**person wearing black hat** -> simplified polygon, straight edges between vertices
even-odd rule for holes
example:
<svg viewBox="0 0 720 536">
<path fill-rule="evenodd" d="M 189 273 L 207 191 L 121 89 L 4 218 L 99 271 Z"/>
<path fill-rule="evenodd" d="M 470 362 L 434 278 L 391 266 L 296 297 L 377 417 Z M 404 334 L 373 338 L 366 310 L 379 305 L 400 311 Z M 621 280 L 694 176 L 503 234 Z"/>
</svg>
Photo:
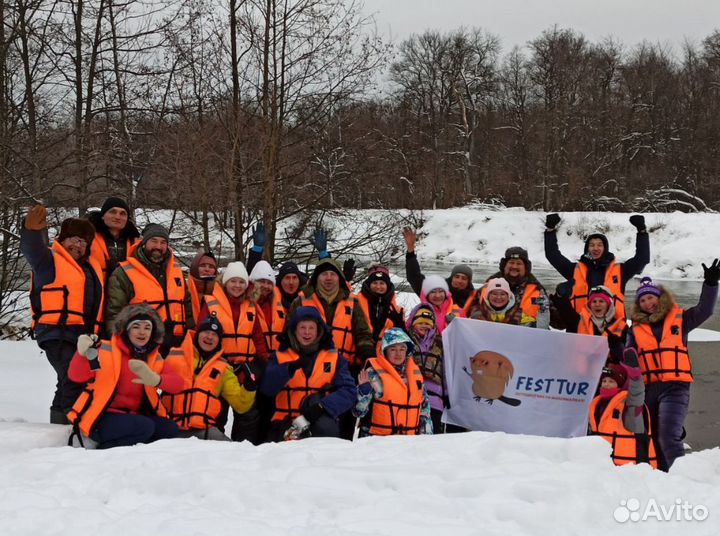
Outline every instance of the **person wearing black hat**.
<svg viewBox="0 0 720 536">
<path fill-rule="evenodd" d="M 467 315 L 476 296 L 477 292 L 472 283 L 473 271 L 467 264 L 459 264 L 454 266 L 449 277 L 445 278 L 454 304 L 462 309 Z M 414 292 L 419 296 L 422 291 L 422 287 L 425 276 L 422 272 L 415 251 L 417 236 L 416 232 L 411 227 L 404 227 L 403 234 L 407 249 L 406 256 L 406 277 Z"/>
<path fill-rule="evenodd" d="M 505 253 L 499 264 L 499 271 L 487 278 L 485 284 L 478 292 L 472 303 L 470 317 L 482 309 L 487 302 L 488 284 L 491 280 L 504 279 L 509 285 L 514 297 L 514 301 L 517 306 L 513 311 L 513 316 L 517 319 L 511 323 L 544 329 L 549 329 L 550 320 L 549 303 L 545 288 L 532 273 L 532 263 L 529 259 L 527 250 L 519 246 L 514 246 L 506 249 Z"/>
<path fill-rule="evenodd" d="M 179 345 L 183 339 L 187 329 L 191 329 L 196 325 L 193 317 L 192 300 L 183 273 L 168 244 L 170 232 L 162 225 L 150 223 L 143 229 L 141 242 L 133 250 L 126 261 L 121 262 L 109 279 L 105 312 L 106 325 L 111 325 L 115 317 L 127 304 L 147 302 L 158 312 L 165 326 L 165 339 L 160 353 L 166 355 L 170 347 Z"/>
<path fill-rule="evenodd" d="M 361 291 L 355 296 L 364 314 L 372 333 L 373 340 L 376 344 L 382 337 L 384 332 L 391 327 L 404 327 L 404 310 L 396 303 L 395 288 L 390 279 L 388 268 L 378 264 L 368 267 L 368 275 L 362 285 Z"/>
<path fill-rule="evenodd" d="M 175 421 L 180 429 L 180 437 L 197 437 L 203 439 L 227 441 L 231 440 L 216 426 L 216 420 L 221 411 L 223 403 L 227 403 L 238 414 L 246 414 L 253 406 L 257 384 L 255 373 L 245 363 L 242 385 L 232 368 L 223 356 L 222 343 L 223 328 L 221 324 L 214 315 L 208 315 L 199 325 L 196 331 L 189 330 L 181 346 L 171 349 L 165 361 L 165 366 L 169 367 L 183 378 L 184 388 L 179 394 L 163 396 L 162 401 L 168 412 L 169 417 Z"/>
<path fill-rule="evenodd" d="M 104 277 L 106 282 L 118 264 L 126 259 L 128 253 L 134 244 L 138 242 L 140 234 L 134 223 L 130 218 L 130 210 L 128 205 L 123 199 L 116 197 L 109 197 L 103 204 L 100 210 L 89 213 L 88 218 L 95 228 L 96 234 L 89 254 L 98 261 L 103 270 Z"/>
<path fill-rule="evenodd" d="M 570 300 L 576 312 L 580 313 L 586 307 L 589 291 L 593 287 L 603 286 L 608 288 L 614 297 L 614 303 L 619 319 L 625 319 L 625 288 L 628 281 L 635 275 L 639 275 L 650 260 L 649 237 L 644 217 L 638 214 L 630 216 L 630 222 L 637 230 L 635 255 L 622 263 L 616 261 L 614 254 L 609 251 L 609 244 L 605 235 L 597 233 L 589 235 L 585 241 L 583 253 L 577 262 L 573 262 L 563 256 L 558 247 L 557 232 L 561 219 L 558 214 L 548 214 L 546 217 L 544 238 L 545 256 L 550 263 L 565 279 L 573 281 L 573 288 Z"/>
<path fill-rule="evenodd" d="M 95 235 L 92 225 L 86 219 L 68 218 L 62 222 L 59 235 L 49 248 L 46 242 L 47 210 L 43 205 L 36 205 L 29 210 L 20 234 L 20 249 L 32 270 L 30 301 L 32 316 L 32 329 L 39 346 L 43 349 L 57 376 L 57 383 L 50 409 L 50 423 L 67 424 L 66 414 L 83 388 L 68 380 L 68 369 L 79 335 L 86 333 L 97 333 L 102 313 L 103 283 L 102 270 L 98 263 L 88 255 Z"/>
</svg>

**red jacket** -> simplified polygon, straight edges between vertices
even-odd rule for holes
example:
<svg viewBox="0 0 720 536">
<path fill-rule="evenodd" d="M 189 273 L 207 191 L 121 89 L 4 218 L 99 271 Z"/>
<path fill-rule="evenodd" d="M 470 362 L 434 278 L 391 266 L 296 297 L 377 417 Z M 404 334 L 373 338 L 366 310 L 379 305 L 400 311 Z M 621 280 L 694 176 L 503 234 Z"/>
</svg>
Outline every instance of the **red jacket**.
<svg viewBox="0 0 720 536">
<path fill-rule="evenodd" d="M 107 411 L 112 412 L 137 414 L 143 399 L 144 386 L 130 381 L 138 377 L 128 368 L 128 361 L 132 358 L 128 349 L 123 341 L 117 341 L 121 351 L 123 364 L 116 389 Z M 94 379 L 95 371 L 91 370 L 88 360 L 83 356 L 76 352 L 69 366 L 68 373 L 70 380 L 77 383 L 85 383 Z M 162 372 L 159 387 L 164 393 L 176 394 L 183 390 L 183 379 L 168 367 Z"/>
</svg>

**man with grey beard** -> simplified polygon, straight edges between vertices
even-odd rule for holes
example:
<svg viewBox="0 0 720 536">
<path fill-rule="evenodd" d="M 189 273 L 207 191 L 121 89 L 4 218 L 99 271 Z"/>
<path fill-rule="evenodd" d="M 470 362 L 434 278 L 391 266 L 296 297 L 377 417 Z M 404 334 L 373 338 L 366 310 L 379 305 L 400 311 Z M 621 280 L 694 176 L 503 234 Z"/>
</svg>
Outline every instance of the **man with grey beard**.
<svg viewBox="0 0 720 536">
<path fill-rule="evenodd" d="M 107 325 L 111 326 L 116 316 L 126 305 L 146 302 L 157 311 L 165 326 L 165 338 L 161 347 L 161 353 L 165 356 L 169 348 L 180 344 L 187 330 L 194 327 L 191 298 L 180 266 L 176 263 L 173 251 L 168 247 L 169 233 L 162 225 L 150 223 L 144 228 L 140 244 L 129 253 L 127 260 L 121 263 L 109 279 L 105 319 Z"/>
</svg>

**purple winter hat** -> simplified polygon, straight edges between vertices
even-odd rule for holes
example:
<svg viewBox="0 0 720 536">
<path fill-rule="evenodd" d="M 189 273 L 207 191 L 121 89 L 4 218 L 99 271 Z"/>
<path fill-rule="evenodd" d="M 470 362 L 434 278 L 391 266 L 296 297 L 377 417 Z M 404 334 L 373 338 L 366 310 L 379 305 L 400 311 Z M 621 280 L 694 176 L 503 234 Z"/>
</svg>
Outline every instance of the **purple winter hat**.
<svg viewBox="0 0 720 536">
<path fill-rule="evenodd" d="M 653 295 L 659 298 L 661 295 L 661 291 L 653 282 L 651 278 L 646 276 L 642 278 L 639 286 L 636 292 L 635 302 L 638 303 L 641 297 L 647 294 Z"/>
</svg>

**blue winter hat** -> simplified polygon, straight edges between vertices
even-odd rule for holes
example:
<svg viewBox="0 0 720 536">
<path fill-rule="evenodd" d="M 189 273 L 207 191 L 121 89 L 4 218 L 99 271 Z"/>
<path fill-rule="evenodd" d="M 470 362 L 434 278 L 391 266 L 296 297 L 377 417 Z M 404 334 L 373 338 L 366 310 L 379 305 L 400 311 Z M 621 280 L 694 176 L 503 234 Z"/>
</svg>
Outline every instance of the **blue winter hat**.
<svg viewBox="0 0 720 536">
<path fill-rule="evenodd" d="M 662 292 L 660 288 L 653 284 L 652 278 L 646 276 L 642 278 L 639 286 L 636 292 L 636 296 L 635 300 L 637 304 L 643 295 L 650 294 L 655 296 L 659 298 Z"/>
<path fill-rule="evenodd" d="M 306 320 L 311 320 L 316 322 L 319 328 L 325 328 L 325 323 L 319 311 L 315 307 L 305 306 L 300 306 L 296 310 L 289 321 L 288 326 L 289 331 L 293 332 L 301 321 Z"/>
<path fill-rule="evenodd" d="M 407 351 L 408 355 L 412 355 L 414 348 L 414 344 L 405 331 L 397 327 L 386 329 L 381 341 L 381 350 L 384 354 L 386 348 L 395 344 L 405 343 L 407 347 Z"/>
</svg>

